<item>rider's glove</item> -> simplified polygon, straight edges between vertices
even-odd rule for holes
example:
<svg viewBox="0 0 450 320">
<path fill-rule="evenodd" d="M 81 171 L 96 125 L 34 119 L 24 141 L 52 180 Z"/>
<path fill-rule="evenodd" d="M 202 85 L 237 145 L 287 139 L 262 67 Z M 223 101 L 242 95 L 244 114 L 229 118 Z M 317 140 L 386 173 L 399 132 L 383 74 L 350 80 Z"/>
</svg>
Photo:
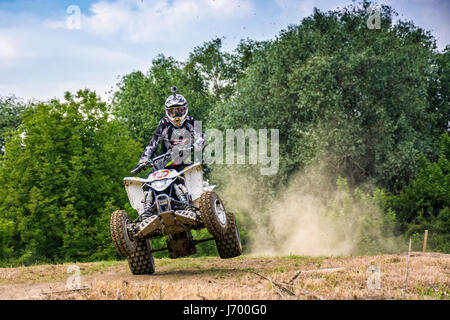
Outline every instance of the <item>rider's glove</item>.
<svg viewBox="0 0 450 320">
<path fill-rule="evenodd" d="M 204 146 L 206 141 L 202 138 L 198 138 L 192 146 L 195 151 L 199 151 L 203 149 Z"/>
<path fill-rule="evenodd" d="M 132 174 L 137 174 L 146 168 L 147 164 L 147 159 L 143 158 L 145 159 L 141 159 L 136 167 L 132 170 L 131 171 Z"/>
<path fill-rule="evenodd" d="M 133 174 L 137 174 L 143 170 L 143 167 L 138 164 L 132 171 L 131 169 L 131 173 Z"/>
</svg>

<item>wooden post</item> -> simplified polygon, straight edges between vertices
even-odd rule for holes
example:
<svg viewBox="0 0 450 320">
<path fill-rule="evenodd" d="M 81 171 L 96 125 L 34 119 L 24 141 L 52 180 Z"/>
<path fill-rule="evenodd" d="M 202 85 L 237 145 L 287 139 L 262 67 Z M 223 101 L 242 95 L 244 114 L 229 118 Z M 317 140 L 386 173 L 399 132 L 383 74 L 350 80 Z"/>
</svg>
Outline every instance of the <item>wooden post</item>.
<svg viewBox="0 0 450 320">
<path fill-rule="evenodd" d="M 407 263 L 405 279 L 403 291 L 402 295 L 402 299 L 403 301 L 405 297 L 405 293 L 407 284 L 407 280 L 409 271 L 409 264 L 411 248 L 412 238 L 410 237 L 409 241 L 409 245 L 408 254 Z"/>
<path fill-rule="evenodd" d="M 425 233 L 423 247 L 423 252 L 427 251 L 426 250 L 427 240 L 428 234 L 428 230 L 425 230 Z"/>
</svg>

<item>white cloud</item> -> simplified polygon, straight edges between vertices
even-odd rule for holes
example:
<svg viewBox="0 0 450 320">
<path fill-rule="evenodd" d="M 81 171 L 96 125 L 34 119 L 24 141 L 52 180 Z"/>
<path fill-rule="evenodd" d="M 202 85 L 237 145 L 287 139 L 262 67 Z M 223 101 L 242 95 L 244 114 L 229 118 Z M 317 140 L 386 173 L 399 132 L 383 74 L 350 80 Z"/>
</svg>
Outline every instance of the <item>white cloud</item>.
<svg viewBox="0 0 450 320">
<path fill-rule="evenodd" d="M 8 60 L 14 59 L 17 54 L 18 50 L 17 51 L 16 46 L 11 39 L 10 39 L 4 35 L 0 35 L 0 61 L 3 62 L 10 61 Z"/>
<path fill-rule="evenodd" d="M 213 13 L 218 16 L 223 17 L 228 17 L 233 16 L 233 17 L 245 15 L 249 14 L 253 8 L 253 4 L 251 1 L 231 0 L 210 0 L 206 1 L 203 1 L 204 5 L 208 6 Z"/>
<path fill-rule="evenodd" d="M 41 22 L 33 20 L 28 23 L 6 28 L 0 28 L 0 72 L 2 76 L 0 80 L 0 95 L 15 94 L 24 98 L 31 98 L 48 99 L 54 97 L 62 98 L 65 91 L 75 91 L 79 89 L 88 88 L 95 90 L 104 97 L 107 90 L 117 82 L 117 76 L 126 74 L 134 70 L 142 70 L 148 68 L 149 60 L 144 58 L 135 52 L 118 44 L 99 41 L 94 37 L 81 33 L 76 30 L 58 29 L 50 29 Z"/>
<path fill-rule="evenodd" d="M 102 1 L 92 4 L 88 13 L 82 13 L 81 24 L 81 30 L 100 36 L 120 35 L 123 39 L 133 42 L 140 43 L 172 39 L 177 35 L 186 35 L 190 33 L 199 31 L 199 25 L 217 23 L 243 18 L 250 15 L 253 8 L 252 0 L 177 0 L 173 1 L 163 0 L 144 1 L 132 0 L 117 0 L 112 2 Z M 55 21 L 47 20 L 44 25 L 50 28 L 65 28 L 65 21 Z M 200 32 L 204 30 L 200 27 Z"/>
<path fill-rule="evenodd" d="M 92 15 L 90 18 L 83 15 L 82 24 L 83 29 L 87 24 L 87 28 L 91 31 L 102 34 L 110 34 L 126 27 L 129 22 L 133 20 L 133 13 L 129 1 L 119 1 L 114 3 L 102 2 L 94 3 L 90 8 Z"/>
<path fill-rule="evenodd" d="M 0 67 L 14 67 L 20 60 L 30 58 L 34 56 L 30 51 L 26 50 L 21 41 L 13 36 L 7 29 L 0 29 Z"/>
<path fill-rule="evenodd" d="M 185 60 L 194 47 L 217 36 L 227 37 L 223 47 L 228 50 L 234 49 L 239 40 L 247 37 L 258 40 L 265 40 L 274 36 L 289 24 L 297 24 L 305 17 L 311 14 L 314 5 L 324 11 L 351 4 L 351 0 L 278 0 L 269 3 L 257 0 L 117 0 L 104 1 L 96 0 L 90 7 L 81 11 L 81 29 L 68 30 L 66 19 L 70 14 L 63 10 L 58 18 L 43 20 L 43 14 L 14 11 L 0 11 L 0 95 L 14 93 L 25 98 L 33 97 L 43 99 L 56 96 L 61 98 L 66 90 L 74 91 L 86 87 L 97 90 L 101 95 L 117 82 L 117 76 L 127 74 L 134 70 L 147 71 L 152 60 L 159 52 L 179 60 Z M 405 0 L 399 0 L 400 4 L 394 4 L 397 10 L 427 29 L 431 29 L 444 45 L 449 42 L 448 21 L 443 5 L 410 3 Z"/>
</svg>

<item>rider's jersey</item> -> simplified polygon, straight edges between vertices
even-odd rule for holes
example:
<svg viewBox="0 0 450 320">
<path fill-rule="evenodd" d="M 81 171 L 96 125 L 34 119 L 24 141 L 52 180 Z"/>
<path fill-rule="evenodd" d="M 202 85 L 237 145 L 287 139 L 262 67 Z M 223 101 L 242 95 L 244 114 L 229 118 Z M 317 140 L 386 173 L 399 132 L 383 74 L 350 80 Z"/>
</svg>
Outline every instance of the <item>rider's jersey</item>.
<svg viewBox="0 0 450 320">
<path fill-rule="evenodd" d="M 200 126 L 194 126 L 194 118 L 188 115 L 182 126 L 178 128 L 171 123 L 167 117 L 161 119 L 153 137 L 141 156 L 139 163 L 149 160 L 157 149 L 160 142 L 162 142 L 163 151 L 164 153 L 171 149 L 178 144 L 195 145 L 201 148 L 205 145 L 205 138 Z"/>
</svg>

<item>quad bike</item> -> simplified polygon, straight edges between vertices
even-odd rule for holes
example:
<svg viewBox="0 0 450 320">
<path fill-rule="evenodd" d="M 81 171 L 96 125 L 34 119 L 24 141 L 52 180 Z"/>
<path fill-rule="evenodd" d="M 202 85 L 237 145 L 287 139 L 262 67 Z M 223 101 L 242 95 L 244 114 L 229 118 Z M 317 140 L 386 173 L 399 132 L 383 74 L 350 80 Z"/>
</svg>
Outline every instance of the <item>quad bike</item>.
<svg viewBox="0 0 450 320">
<path fill-rule="evenodd" d="M 112 213 L 110 223 L 110 231 L 114 245 L 120 255 L 127 257 L 130 269 L 133 274 L 152 274 L 155 270 L 153 252 L 167 250 L 171 259 L 196 254 L 196 244 L 206 241 L 215 240 L 217 250 L 221 258 L 232 258 L 242 254 L 242 248 L 239 233 L 234 214 L 225 210 L 223 203 L 219 196 L 213 191 L 214 187 L 203 181 L 203 173 L 200 163 L 193 163 L 179 170 L 171 169 L 172 161 L 171 151 L 146 162 L 145 167 L 153 166 L 153 170 L 146 179 L 138 177 L 125 177 L 123 180 L 131 206 L 139 213 L 138 217 L 133 222 L 126 211 L 118 210 Z M 205 239 L 194 240 L 190 231 L 204 228 L 214 237 Z M 167 246 L 161 249 L 153 250 L 149 240 L 167 236 L 166 242 Z M 139 171 L 135 169 L 132 173 Z"/>
</svg>

